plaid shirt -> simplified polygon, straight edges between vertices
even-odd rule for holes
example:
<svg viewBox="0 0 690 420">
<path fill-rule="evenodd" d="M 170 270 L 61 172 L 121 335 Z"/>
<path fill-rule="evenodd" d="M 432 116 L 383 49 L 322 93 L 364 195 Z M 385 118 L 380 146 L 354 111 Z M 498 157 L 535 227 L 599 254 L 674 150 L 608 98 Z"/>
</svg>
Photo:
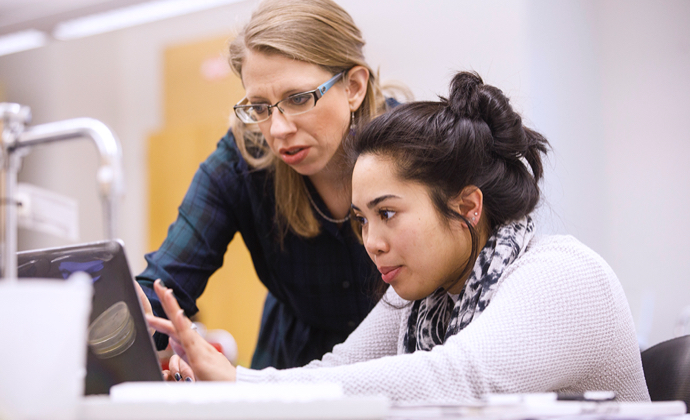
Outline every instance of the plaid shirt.
<svg viewBox="0 0 690 420">
<path fill-rule="evenodd" d="M 228 131 L 215 150 L 200 166 L 180 207 L 177 220 L 170 226 L 167 237 L 158 251 L 145 255 L 149 266 L 137 278 L 151 301 L 155 315 L 164 316 L 160 303 L 152 290 L 152 282 L 159 278 L 173 291 L 186 315 L 192 315 L 199 311 L 194 301 L 202 294 L 210 276 L 222 265 L 227 246 L 237 232 L 241 234 L 250 252 L 257 275 L 269 291 L 264 308 L 258 342 L 252 362 L 252 368 L 274 367 L 285 368 L 300 366 L 320 357 L 346 338 L 363 319 L 373 306 L 367 282 L 374 274 L 374 268 L 348 222 L 339 227 L 314 213 L 322 225 L 322 234 L 308 240 L 288 232 L 281 249 L 277 234 L 272 176 L 267 171 L 250 169 L 238 150 L 232 132 Z M 316 203 L 326 215 L 328 210 L 312 186 L 307 182 Z M 156 343 L 159 348 L 167 346 L 167 336 L 157 336 Z"/>
</svg>

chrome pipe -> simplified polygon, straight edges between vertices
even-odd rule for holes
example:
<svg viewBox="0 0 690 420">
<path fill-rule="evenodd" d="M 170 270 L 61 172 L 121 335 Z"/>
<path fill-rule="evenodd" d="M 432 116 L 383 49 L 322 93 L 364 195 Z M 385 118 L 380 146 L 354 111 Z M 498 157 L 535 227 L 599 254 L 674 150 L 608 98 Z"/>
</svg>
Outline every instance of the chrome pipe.
<svg viewBox="0 0 690 420">
<path fill-rule="evenodd" d="M 0 103 L 0 114 L 3 124 L 1 156 L 2 166 L 0 173 L 3 203 L 0 213 L 0 246 L 2 253 L 0 264 L 0 271 L 3 278 L 17 278 L 16 258 L 17 236 L 17 209 L 16 194 L 17 174 L 21 165 L 21 159 L 33 146 L 74 139 L 87 138 L 94 142 L 100 155 L 100 164 L 97 174 L 97 179 L 104 212 L 104 232 L 106 238 L 113 239 L 117 238 L 117 206 L 124 189 L 124 182 L 122 166 L 122 152 L 119 141 L 113 132 L 102 122 L 89 118 L 79 118 L 44 124 L 31 127 L 26 127 L 30 119 L 30 108 L 18 104 Z"/>
<path fill-rule="evenodd" d="M 0 150 L 0 197 L 1 201 L 0 206 L 0 274 L 3 278 L 7 278 L 11 281 L 16 278 L 17 274 L 16 248 L 17 244 L 17 203 L 15 198 L 17 181 L 17 175 L 21 162 L 21 153 L 12 153 L 8 150 L 8 146 L 15 143 L 20 133 L 24 131 L 25 127 L 31 120 L 31 112 L 29 108 L 15 103 L 0 103 L 0 116 L 2 120 L 2 142 Z"/>
</svg>

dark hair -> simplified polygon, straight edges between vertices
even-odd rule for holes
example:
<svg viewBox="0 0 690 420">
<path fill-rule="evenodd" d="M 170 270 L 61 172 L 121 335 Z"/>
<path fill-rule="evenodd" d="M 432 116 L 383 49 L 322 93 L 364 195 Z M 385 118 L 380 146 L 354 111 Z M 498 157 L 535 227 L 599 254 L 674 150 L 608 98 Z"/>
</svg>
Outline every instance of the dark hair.
<svg viewBox="0 0 690 420">
<path fill-rule="evenodd" d="M 483 192 L 484 212 L 491 230 L 510 221 L 519 219 L 533 211 L 539 200 L 540 194 L 538 183 L 543 174 L 542 155 L 548 150 L 548 142 L 542 135 L 523 126 L 521 117 L 511 107 L 508 99 L 500 89 L 484 84 L 478 73 L 460 72 L 452 80 L 448 99 L 441 97 L 439 101 L 414 102 L 401 105 L 372 121 L 344 145 L 352 164 L 361 154 L 373 154 L 392 157 L 399 178 L 421 183 L 427 187 L 434 206 L 445 220 L 462 220 L 468 225 L 472 239 L 472 253 L 461 278 L 471 269 L 479 253 L 477 232 L 466 218 L 451 208 L 448 203 L 467 186 L 474 185 Z"/>
</svg>

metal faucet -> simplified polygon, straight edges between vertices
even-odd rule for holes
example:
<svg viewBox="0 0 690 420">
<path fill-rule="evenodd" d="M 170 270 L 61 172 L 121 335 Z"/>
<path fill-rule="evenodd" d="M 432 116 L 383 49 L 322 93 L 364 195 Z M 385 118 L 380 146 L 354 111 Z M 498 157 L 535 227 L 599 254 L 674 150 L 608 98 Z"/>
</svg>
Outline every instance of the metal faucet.
<svg viewBox="0 0 690 420">
<path fill-rule="evenodd" d="M 116 219 L 118 202 L 123 192 L 124 183 L 123 178 L 121 145 L 115 134 L 102 122 L 89 118 L 77 118 L 27 127 L 31 119 L 31 112 L 29 107 L 13 103 L 0 103 L 0 115 L 2 119 L 2 142 L 0 150 L 0 241 L 0 278 L 17 279 L 17 203 L 16 199 L 17 175 L 21 166 L 21 160 L 29 151 L 31 147 L 36 145 L 80 138 L 88 138 L 94 141 L 100 155 L 100 166 L 97 173 L 97 179 L 104 211 L 104 225 L 106 238 L 115 240 L 117 228 Z"/>
</svg>

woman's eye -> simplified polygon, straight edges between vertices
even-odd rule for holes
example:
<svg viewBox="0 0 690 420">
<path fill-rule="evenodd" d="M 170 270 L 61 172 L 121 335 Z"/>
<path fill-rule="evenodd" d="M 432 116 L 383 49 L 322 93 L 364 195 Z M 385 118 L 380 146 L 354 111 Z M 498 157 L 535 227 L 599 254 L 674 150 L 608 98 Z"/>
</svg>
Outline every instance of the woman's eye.
<svg viewBox="0 0 690 420">
<path fill-rule="evenodd" d="M 310 94 L 299 94 L 301 95 L 296 95 L 288 98 L 289 100 L 290 105 L 296 106 L 300 106 L 305 105 L 309 102 L 312 95 Z"/>
<path fill-rule="evenodd" d="M 257 105 L 253 105 L 251 106 L 251 110 L 258 115 L 262 115 L 268 112 L 268 105 L 258 104 Z"/>
<path fill-rule="evenodd" d="M 395 211 L 389 210 L 381 210 L 380 209 L 379 214 L 382 220 L 386 221 L 393 217 L 396 213 Z"/>
<path fill-rule="evenodd" d="M 355 219 L 360 225 L 364 226 L 367 222 L 367 221 L 365 217 L 355 215 Z"/>
</svg>

